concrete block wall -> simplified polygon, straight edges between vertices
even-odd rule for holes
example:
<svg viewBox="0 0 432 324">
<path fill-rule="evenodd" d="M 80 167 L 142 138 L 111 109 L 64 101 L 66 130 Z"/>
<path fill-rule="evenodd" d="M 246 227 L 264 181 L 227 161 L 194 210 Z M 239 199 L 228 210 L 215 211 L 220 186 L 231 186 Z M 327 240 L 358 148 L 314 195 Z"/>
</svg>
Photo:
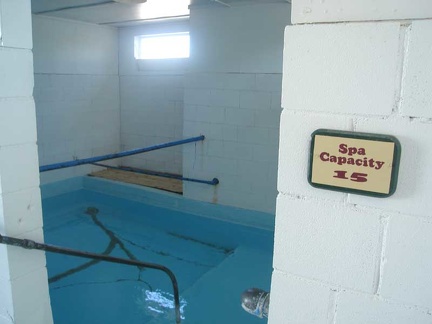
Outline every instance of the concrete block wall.
<svg viewBox="0 0 432 324">
<path fill-rule="evenodd" d="M 1 38 L 0 47 L 0 234 L 9 236 L 32 239 L 43 243 L 41 198 L 39 187 L 38 161 L 35 107 L 33 97 L 33 66 L 30 0 L 0 0 L 0 11 Z M 21 248 L 0 245 L 0 324 L 25 323 L 48 324 L 53 322 L 51 312 L 49 296 L 45 254 L 42 252 L 25 250 Z"/>
<path fill-rule="evenodd" d="M 139 35 L 182 32 L 189 31 L 188 21 L 171 23 L 151 24 L 137 27 L 119 28 L 119 61 L 121 109 L 121 139 L 122 149 L 134 149 L 177 140 L 183 138 L 183 108 L 184 86 L 184 74 L 188 64 L 188 59 L 140 60 L 136 60 L 134 56 L 134 37 Z M 182 147 L 178 146 L 121 159 L 123 165 L 163 172 L 182 174 Z"/>
<path fill-rule="evenodd" d="M 371 21 L 407 19 L 415 19 L 430 18 L 432 11 L 429 1 L 421 0 L 374 1 L 376 0 L 349 1 L 329 0 L 316 2 L 312 1 L 299 0 L 297 1 L 292 1 L 293 12 L 292 19 L 293 23 L 297 24 L 304 23 L 329 22 L 360 21 Z"/>
<path fill-rule="evenodd" d="M 36 106 L 38 128 L 39 160 L 42 165 L 112 153 L 120 150 L 120 98 L 118 70 L 118 38 L 117 29 L 72 21 L 39 16 L 33 16 L 35 79 L 34 95 Z M 83 166 L 41 173 L 41 182 L 44 183 L 86 174 L 98 168 L 88 166 Z"/>
<path fill-rule="evenodd" d="M 219 178 L 220 184 L 216 187 L 192 183 L 184 183 L 184 195 L 189 198 L 271 213 L 275 211 L 277 163 L 281 106 L 282 54 L 282 45 L 283 29 L 289 22 L 290 7 L 288 3 L 269 3 L 250 5 L 235 5 L 230 8 L 219 6 L 191 6 L 191 54 L 189 70 L 185 80 L 184 111 L 184 136 L 206 135 L 206 141 L 193 145 L 188 145 L 183 147 L 183 174 L 187 177 L 206 179 Z M 259 25 L 257 21 L 266 21 Z"/>
<path fill-rule="evenodd" d="M 430 212 L 432 145 L 432 74 L 430 68 L 432 19 L 414 20 L 397 21 L 374 21 L 288 26 L 285 33 L 284 66 L 278 185 L 279 194 L 277 203 L 274 264 L 269 323 L 432 323 L 432 283 L 430 275 L 432 264 L 430 256 L 432 222 Z M 311 132 L 319 128 L 323 128 L 395 135 L 402 144 L 402 154 L 397 192 L 389 198 L 375 198 L 316 189 L 307 183 L 307 168 Z M 356 3 L 347 1 L 346 5 L 364 20 L 373 20 L 375 16 L 356 11 Z M 398 18 L 413 18 L 411 11 L 400 10 Z M 307 6 L 311 2 L 293 0 L 293 8 Z M 301 21 L 303 17 L 301 13 L 293 11 L 293 21 Z M 404 1 L 395 1 L 395 5 L 403 9 Z M 345 10 L 337 16 L 343 20 Z"/>
</svg>

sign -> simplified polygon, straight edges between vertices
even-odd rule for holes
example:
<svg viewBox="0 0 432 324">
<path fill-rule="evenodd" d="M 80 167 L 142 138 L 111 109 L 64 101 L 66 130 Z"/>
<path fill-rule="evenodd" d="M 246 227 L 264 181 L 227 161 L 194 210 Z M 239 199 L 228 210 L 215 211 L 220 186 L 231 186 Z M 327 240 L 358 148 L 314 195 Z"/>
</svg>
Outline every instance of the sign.
<svg viewBox="0 0 432 324">
<path fill-rule="evenodd" d="M 401 148 L 399 141 L 394 136 L 319 129 L 312 134 L 308 180 L 312 186 L 319 188 L 378 197 L 387 197 L 392 195 L 396 190 Z"/>
</svg>

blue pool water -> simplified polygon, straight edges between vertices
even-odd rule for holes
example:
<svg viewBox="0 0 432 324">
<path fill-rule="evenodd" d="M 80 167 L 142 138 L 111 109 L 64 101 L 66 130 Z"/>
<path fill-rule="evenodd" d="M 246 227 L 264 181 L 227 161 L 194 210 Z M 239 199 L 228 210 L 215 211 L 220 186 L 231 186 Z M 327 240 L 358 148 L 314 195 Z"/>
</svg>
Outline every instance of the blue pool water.
<svg viewBox="0 0 432 324">
<path fill-rule="evenodd" d="M 50 185 L 43 189 L 44 230 L 46 243 L 98 253 L 161 264 L 171 269 L 176 276 L 179 284 L 182 316 L 182 323 L 216 324 L 223 323 L 266 323 L 266 319 L 260 319 L 248 314 L 241 308 L 240 301 L 241 292 L 255 286 L 269 291 L 272 266 L 273 232 L 272 215 L 196 202 L 177 196 L 92 178 L 82 178 L 57 185 Z M 72 323 L 76 324 L 97 323 L 175 323 L 171 282 L 165 273 L 150 269 L 140 269 L 136 267 L 109 263 L 56 254 L 47 253 L 47 264 L 50 283 L 50 294 L 55 324 Z"/>
</svg>

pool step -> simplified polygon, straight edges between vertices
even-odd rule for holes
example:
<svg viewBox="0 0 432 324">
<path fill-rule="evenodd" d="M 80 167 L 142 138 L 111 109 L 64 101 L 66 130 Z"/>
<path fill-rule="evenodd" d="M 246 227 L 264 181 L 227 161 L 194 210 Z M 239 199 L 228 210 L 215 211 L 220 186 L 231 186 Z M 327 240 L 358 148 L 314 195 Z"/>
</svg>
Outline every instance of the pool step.
<svg viewBox="0 0 432 324">
<path fill-rule="evenodd" d="M 92 173 L 91 176 L 93 176 L 105 179 L 143 186 L 154 188 L 171 192 L 179 194 L 183 194 L 183 184 L 181 180 L 142 174 L 135 172 L 119 170 L 108 169 Z M 148 171 L 147 169 L 142 171 Z"/>
<path fill-rule="evenodd" d="M 194 284 L 181 294 L 181 298 L 186 300 L 187 304 L 185 308 L 185 319 L 182 323 L 189 324 L 218 324 L 222 323 L 251 324 L 255 323 L 260 324 L 266 323 L 266 319 L 260 319 L 245 312 L 241 307 L 241 295 L 244 290 L 255 286 L 269 291 L 270 287 L 272 256 L 262 252 L 261 250 L 248 247 L 238 247 L 233 254 L 228 257 L 216 267 L 211 270 L 198 279 Z M 151 324 L 156 324 L 158 321 L 152 321 Z"/>
</svg>

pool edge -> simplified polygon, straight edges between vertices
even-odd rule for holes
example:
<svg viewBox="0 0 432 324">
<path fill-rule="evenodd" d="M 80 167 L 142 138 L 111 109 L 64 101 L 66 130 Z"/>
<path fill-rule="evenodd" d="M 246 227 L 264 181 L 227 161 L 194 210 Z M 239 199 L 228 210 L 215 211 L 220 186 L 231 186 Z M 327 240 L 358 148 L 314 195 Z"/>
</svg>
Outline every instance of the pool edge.
<svg viewBox="0 0 432 324">
<path fill-rule="evenodd" d="M 84 189 L 104 194 L 147 204 L 172 210 L 180 211 L 203 217 L 215 219 L 269 231 L 274 231 L 275 221 L 275 215 L 273 214 L 230 206 L 216 204 L 190 199 L 177 194 L 156 189 L 99 178 L 86 176 L 82 176 L 43 185 L 41 189 L 43 199 L 49 198 L 73 191 Z"/>
</svg>

